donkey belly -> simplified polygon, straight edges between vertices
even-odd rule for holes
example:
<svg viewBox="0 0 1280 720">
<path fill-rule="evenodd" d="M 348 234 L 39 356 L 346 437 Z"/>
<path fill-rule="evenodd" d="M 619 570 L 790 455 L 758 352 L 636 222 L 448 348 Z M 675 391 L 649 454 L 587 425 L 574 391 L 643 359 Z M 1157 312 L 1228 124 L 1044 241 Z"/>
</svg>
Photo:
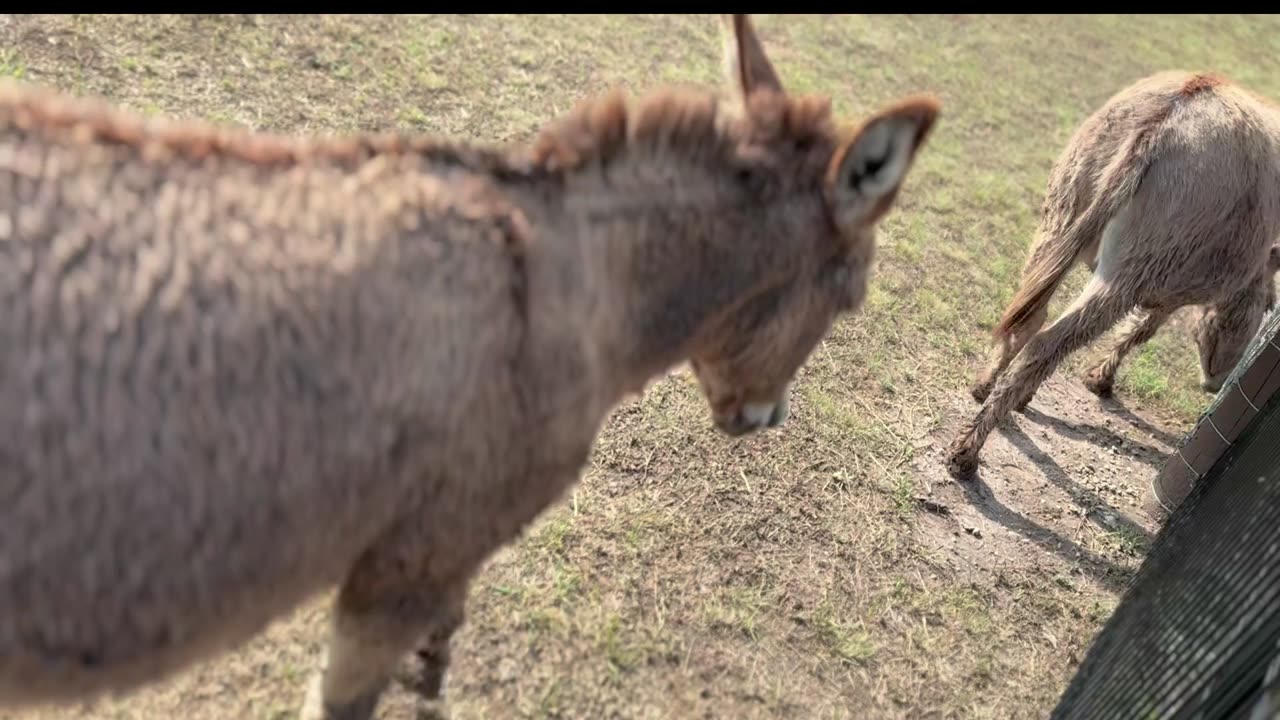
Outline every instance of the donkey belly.
<svg viewBox="0 0 1280 720">
<path fill-rule="evenodd" d="M 22 501 L 0 510 L 0 550 L 0 707 L 38 702 L 83 700 L 105 692 L 125 692 L 164 678 L 218 652 L 236 648 L 314 594 L 340 581 L 369 535 L 377 531 L 376 518 L 361 526 L 349 520 L 359 514 L 348 498 L 313 499 L 310 507 L 288 507 L 279 501 L 254 496 L 253 486 L 270 488 L 283 481 L 260 476 L 239 484 L 222 484 L 223 496 L 197 478 L 105 492 L 84 488 L 45 505 L 43 525 L 33 522 Z M 159 505 L 149 510 L 138 503 L 150 492 Z"/>
<path fill-rule="evenodd" d="M 288 588 L 292 593 L 258 592 L 259 603 L 247 603 L 233 612 L 223 613 L 188 607 L 148 607 L 139 609 L 184 613 L 184 634 L 180 637 L 163 638 L 147 633 L 116 633 L 108 645 L 68 641 L 52 644 L 47 637 L 26 640 L 7 638 L 0 652 L 0 707 L 19 707 L 33 704 L 81 702 L 107 695 L 125 694 L 168 679 L 224 652 L 234 650 L 252 639 L 270 623 L 305 598 L 302 586 L 295 584 Z"/>
</svg>

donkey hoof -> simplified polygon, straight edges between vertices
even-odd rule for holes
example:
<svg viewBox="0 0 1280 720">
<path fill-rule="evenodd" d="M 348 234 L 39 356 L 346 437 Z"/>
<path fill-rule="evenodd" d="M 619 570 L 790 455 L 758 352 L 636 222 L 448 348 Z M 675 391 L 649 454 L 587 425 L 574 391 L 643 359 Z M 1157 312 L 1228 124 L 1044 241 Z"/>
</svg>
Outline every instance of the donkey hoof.
<svg viewBox="0 0 1280 720">
<path fill-rule="evenodd" d="M 974 400 L 979 403 L 984 403 L 989 396 L 992 390 L 992 385 L 989 383 L 976 383 L 970 388 L 970 393 Z"/>
<path fill-rule="evenodd" d="M 1033 398 L 1028 398 L 1015 406 L 1014 410 L 1021 414 L 1025 414 Z"/>
<path fill-rule="evenodd" d="M 1095 367 L 1086 373 L 1083 380 L 1083 383 L 1087 389 L 1100 398 L 1109 398 L 1113 396 L 1113 378 L 1106 376 L 1100 368 Z"/>
<path fill-rule="evenodd" d="M 948 450 L 946 460 L 948 473 L 956 480 L 964 481 L 971 480 L 977 469 L 979 459 L 977 450 L 958 440 Z"/>
</svg>

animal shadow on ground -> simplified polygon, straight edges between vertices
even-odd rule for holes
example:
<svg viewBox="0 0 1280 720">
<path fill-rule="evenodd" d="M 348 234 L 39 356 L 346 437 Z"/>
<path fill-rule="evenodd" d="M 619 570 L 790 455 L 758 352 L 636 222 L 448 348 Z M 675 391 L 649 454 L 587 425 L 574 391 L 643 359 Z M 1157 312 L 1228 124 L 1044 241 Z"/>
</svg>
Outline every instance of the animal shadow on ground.
<svg viewBox="0 0 1280 720">
<path fill-rule="evenodd" d="M 1099 402 L 1100 407 L 1108 413 L 1128 423 L 1139 431 L 1151 436 L 1158 441 L 1170 447 L 1176 447 L 1181 442 L 1181 438 L 1151 424 L 1143 418 L 1137 415 L 1119 400 L 1113 397 Z M 1161 453 L 1163 457 L 1167 453 Z"/>
<path fill-rule="evenodd" d="M 983 468 L 979 470 L 969 482 L 955 482 L 962 491 L 969 504 L 987 519 L 1027 539 L 1043 549 L 1060 557 L 1070 563 L 1077 564 L 1079 568 L 1109 590 L 1121 593 L 1128 583 L 1129 571 L 1117 564 L 1085 548 L 1055 531 L 1028 518 L 999 500 L 982 478 Z M 1148 536 L 1143 530 L 1143 538 Z"/>
<path fill-rule="evenodd" d="M 925 508 L 941 519 L 949 517 L 963 532 L 978 539 L 988 552 L 1024 561 L 1040 568 L 1040 555 L 1056 558 L 1110 591 L 1122 592 L 1133 571 L 1132 562 L 1152 540 L 1152 524 L 1139 514 L 1139 498 L 1151 469 L 1143 454 L 1168 457 L 1161 438 L 1169 435 L 1155 420 L 1133 422 L 1108 429 L 1104 436 L 1092 431 L 1094 424 L 1104 425 L 1097 415 L 1097 399 L 1073 382 L 1053 378 L 1037 395 L 1036 407 L 1015 415 L 994 433 L 991 455 L 970 481 L 953 481 L 940 466 L 932 467 L 923 458 L 915 465 L 927 489 Z M 955 531 L 945 522 L 932 525 L 934 536 L 943 538 Z M 1001 529 L 982 536 L 984 523 Z M 956 399 L 957 414 L 969 399 Z M 941 436 L 950 428 L 938 428 Z"/>
<path fill-rule="evenodd" d="M 1166 453 L 1153 446 L 1138 442 L 1124 437 L 1109 428 L 1088 424 L 1077 423 L 1028 407 L 1024 414 L 1027 419 L 1037 424 L 1050 427 L 1063 436 L 1084 441 L 1102 449 L 1125 448 L 1129 455 L 1156 469 L 1162 467 L 1167 457 Z M 1176 440 L 1168 441 L 1161 441 L 1171 445 L 1176 444 Z M 1051 464 L 1047 454 L 1039 453 Z M 1053 463 L 1054 468 L 1059 467 Z"/>
<path fill-rule="evenodd" d="M 1116 508 L 1095 492 L 1072 480 L 1055 460 L 1047 453 L 1040 449 L 1030 437 L 1018 427 L 1014 426 L 1003 429 L 1011 444 L 1025 454 L 1050 482 L 1059 487 L 1070 496 L 1087 512 L 1102 510 L 1114 517 L 1114 524 L 1135 536 L 1140 538 L 1149 543 L 1153 535 L 1144 528 L 1124 515 Z"/>
</svg>

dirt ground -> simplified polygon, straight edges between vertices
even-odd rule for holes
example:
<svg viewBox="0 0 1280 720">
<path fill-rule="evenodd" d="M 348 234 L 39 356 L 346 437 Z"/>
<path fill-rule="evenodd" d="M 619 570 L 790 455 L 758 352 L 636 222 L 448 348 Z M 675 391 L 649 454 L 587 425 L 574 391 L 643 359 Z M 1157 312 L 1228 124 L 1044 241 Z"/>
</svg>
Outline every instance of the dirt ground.
<svg viewBox="0 0 1280 720">
<path fill-rule="evenodd" d="M 731 441 L 712 430 L 704 402 L 687 371 L 676 371 L 611 415 L 579 487 L 491 562 L 472 590 L 468 622 L 456 639 L 449 693 L 456 718 L 1017 718 L 1046 717 L 1157 530 L 1139 509 L 1143 490 L 1208 398 L 1195 389 L 1195 356 L 1184 313 L 1122 369 L 1116 400 L 1100 402 L 1079 384 L 1080 370 L 1106 350 L 1106 339 L 1072 359 L 988 444 L 977 483 L 960 486 L 946 477 L 941 450 L 977 407 L 964 390 L 983 358 L 990 325 L 1014 290 L 1050 164 L 1073 127 L 1113 91 L 1157 68 L 1195 66 L 1221 70 L 1263 92 L 1280 91 L 1273 18 L 763 16 L 758 25 L 786 80 L 798 91 L 827 93 L 847 119 L 913 90 L 934 89 L 944 100 L 942 124 L 884 229 L 873 291 L 862 314 L 841 321 L 800 373 L 788 423 L 777 432 Z M 0 15 L 0 74 L 114 99 L 142 112 L 205 117 L 262 128 L 303 132 L 406 128 L 487 140 L 520 141 L 583 94 L 615 85 L 718 81 L 719 32 L 711 16 L 32 16 Z M 0 716 L 6 720 L 81 718 L 293 718 L 323 642 L 328 598 L 318 598 L 250 643 L 127 698 Z M 412 718 L 408 696 L 396 687 L 380 709 L 381 718 Z M 1076 276 L 1055 311 L 1081 286 Z"/>
</svg>

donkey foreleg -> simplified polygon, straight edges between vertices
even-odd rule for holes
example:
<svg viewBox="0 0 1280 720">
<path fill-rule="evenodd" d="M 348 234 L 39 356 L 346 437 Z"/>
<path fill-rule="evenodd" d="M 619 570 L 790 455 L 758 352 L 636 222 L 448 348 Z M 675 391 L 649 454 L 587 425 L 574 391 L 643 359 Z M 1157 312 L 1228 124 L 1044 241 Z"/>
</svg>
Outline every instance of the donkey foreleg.
<svg viewBox="0 0 1280 720">
<path fill-rule="evenodd" d="M 416 560 L 422 548 L 411 545 L 390 544 L 366 555 L 343 584 L 335 603 L 331 634 L 322 670 L 314 677 L 300 720 L 369 720 L 400 662 L 415 650 L 417 666 L 405 682 L 438 717 L 443 715 L 443 686 L 449 658 L 449 641 L 464 619 L 467 576 L 450 575 L 448 580 L 440 578 Z"/>
</svg>

